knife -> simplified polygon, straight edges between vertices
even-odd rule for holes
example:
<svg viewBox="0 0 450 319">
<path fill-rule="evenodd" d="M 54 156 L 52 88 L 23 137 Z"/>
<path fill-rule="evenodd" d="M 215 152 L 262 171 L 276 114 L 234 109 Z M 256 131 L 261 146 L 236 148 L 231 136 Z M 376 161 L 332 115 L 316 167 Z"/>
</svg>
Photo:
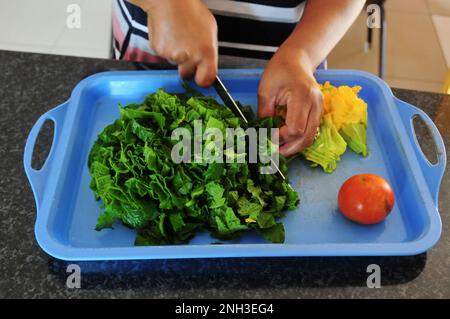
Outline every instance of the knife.
<svg viewBox="0 0 450 319">
<path fill-rule="evenodd" d="M 215 82 L 214 81 L 213 86 L 218 94 L 221 98 L 225 105 L 229 108 L 247 124 L 249 123 L 247 119 L 240 108 L 235 101 L 231 96 L 227 89 L 217 74 Z"/>
<path fill-rule="evenodd" d="M 239 117 L 247 124 L 249 123 L 248 119 L 247 119 L 242 111 L 238 105 L 232 97 L 227 89 L 221 80 L 217 74 L 217 76 L 213 86 L 217 93 L 221 98 L 225 105 L 232 110 L 235 115 Z M 271 164 L 277 169 L 277 174 L 282 180 L 286 181 L 286 178 L 272 158 L 271 159 Z M 292 186 L 288 183 L 287 185 L 293 190 Z"/>
</svg>

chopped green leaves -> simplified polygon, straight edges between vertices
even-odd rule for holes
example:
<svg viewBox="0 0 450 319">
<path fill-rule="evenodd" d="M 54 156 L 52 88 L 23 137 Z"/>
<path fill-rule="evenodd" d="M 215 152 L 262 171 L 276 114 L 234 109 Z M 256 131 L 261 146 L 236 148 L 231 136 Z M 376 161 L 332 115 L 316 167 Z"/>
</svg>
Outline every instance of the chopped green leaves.
<svg viewBox="0 0 450 319">
<path fill-rule="evenodd" d="M 289 188 L 285 182 L 272 175 L 259 174 L 260 164 L 248 164 L 245 160 L 221 163 L 201 161 L 182 162 L 178 165 L 171 159 L 171 151 L 175 143 L 171 138 L 173 129 L 181 127 L 195 134 L 195 122 L 202 120 L 201 135 L 207 130 L 214 130 L 226 135 L 226 128 L 248 128 L 245 124 L 227 108 L 220 105 L 213 99 L 195 93 L 190 96 L 183 94 L 171 94 L 161 90 L 147 96 L 142 104 L 131 104 L 120 108 L 120 117 L 101 132 L 90 153 L 88 164 L 92 179 L 90 185 L 97 199 L 102 199 L 104 211 L 98 218 L 96 229 L 111 228 L 117 220 L 137 231 L 135 245 L 153 245 L 187 243 L 198 231 L 206 230 L 219 239 L 236 239 L 245 231 L 256 230 L 269 241 L 279 243 L 284 242 L 284 226 L 276 220 L 288 209 L 294 209 L 299 203 L 298 194 Z M 256 127 L 277 127 L 277 119 L 265 119 L 258 121 L 252 120 L 250 125 Z M 238 154 L 237 149 L 227 148 L 223 156 L 245 159 L 245 154 Z M 213 147 L 216 140 L 211 135 L 200 145 L 204 148 Z M 243 111 L 253 119 L 252 110 L 244 106 Z M 284 159 L 280 157 L 282 170 L 286 170 Z"/>
</svg>

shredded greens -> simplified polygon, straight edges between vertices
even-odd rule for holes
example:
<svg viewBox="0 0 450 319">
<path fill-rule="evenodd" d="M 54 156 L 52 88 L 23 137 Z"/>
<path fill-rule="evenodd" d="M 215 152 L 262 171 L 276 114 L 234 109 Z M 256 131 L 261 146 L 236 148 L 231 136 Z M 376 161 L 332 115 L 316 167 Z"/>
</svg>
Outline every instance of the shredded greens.
<svg viewBox="0 0 450 319">
<path fill-rule="evenodd" d="M 160 90 L 147 96 L 142 104 L 131 104 L 120 108 L 120 117 L 101 132 L 91 150 L 88 163 L 92 179 L 90 185 L 97 199 L 102 201 L 104 210 L 98 219 L 96 229 L 111 228 L 117 220 L 137 231 L 135 245 L 153 245 L 186 243 L 198 232 L 207 230 L 215 237 L 222 240 L 237 239 L 244 231 L 255 230 L 272 243 L 283 243 L 285 236 L 283 224 L 277 220 L 287 210 L 294 209 L 299 203 L 299 195 L 275 175 L 259 173 L 260 164 L 238 163 L 217 163 L 195 162 L 175 164 L 171 157 L 171 149 L 177 142 L 171 139 L 172 130 L 181 127 L 193 132 L 193 121 L 202 120 L 203 128 L 213 127 L 222 130 L 229 128 L 248 127 L 227 108 L 219 105 L 214 99 L 197 94 L 171 94 Z M 250 127 L 277 127 L 277 118 L 255 120 L 253 115 Z M 224 151 L 230 157 L 237 156 L 232 148 Z M 280 156 L 282 170 L 287 171 L 285 160 Z M 205 140 L 202 147 L 209 147 L 212 140 Z M 243 108 L 247 116 L 252 116 L 250 108 Z"/>
</svg>

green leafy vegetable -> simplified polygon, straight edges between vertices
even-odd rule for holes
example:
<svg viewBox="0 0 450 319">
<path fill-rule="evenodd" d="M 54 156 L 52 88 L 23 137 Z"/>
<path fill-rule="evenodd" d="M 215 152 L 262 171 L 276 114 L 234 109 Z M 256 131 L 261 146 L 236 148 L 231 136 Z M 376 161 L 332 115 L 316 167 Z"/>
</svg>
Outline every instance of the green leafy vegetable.
<svg viewBox="0 0 450 319">
<path fill-rule="evenodd" d="M 366 133 L 366 126 L 362 123 L 350 123 L 348 124 L 344 124 L 339 132 L 347 143 L 348 145 L 354 152 L 363 156 L 368 156 L 368 151 Z"/>
<path fill-rule="evenodd" d="M 244 160 L 220 163 L 197 160 L 192 155 L 192 161 L 176 164 L 171 157 L 172 148 L 179 142 L 172 139 L 172 131 L 177 128 L 183 128 L 193 134 L 203 134 L 209 129 L 216 129 L 226 136 L 226 128 L 249 128 L 227 108 L 220 105 L 213 99 L 189 90 L 189 94 L 171 94 L 161 90 L 147 96 L 142 104 L 131 104 L 120 108 L 120 117 L 101 132 L 91 150 L 88 163 L 92 179 L 90 185 L 97 199 L 102 201 L 104 210 L 98 219 L 96 229 L 111 228 L 117 220 L 137 231 L 136 245 L 174 244 L 187 242 L 199 231 L 206 230 L 221 240 L 236 239 L 245 231 L 255 230 L 272 243 L 284 242 L 284 226 L 276 220 L 288 209 L 294 209 L 299 203 L 299 196 L 275 175 L 260 174 L 261 164 L 249 164 L 245 160 L 245 154 L 238 154 L 237 148 L 224 149 L 224 157 Z M 250 126 L 259 127 L 276 127 L 278 123 L 276 118 L 256 121 L 249 107 L 242 107 L 245 114 L 252 119 Z M 202 149 L 212 150 L 217 143 L 211 134 L 202 140 Z M 195 131 L 195 122 L 202 120 L 200 133 Z M 280 165 L 282 171 L 288 169 L 282 157 Z"/>
<path fill-rule="evenodd" d="M 285 238 L 285 232 L 283 224 L 279 223 L 276 223 L 275 225 L 269 228 L 265 229 L 260 229 L 259 231 L 265 239 L 274 243 L 283 243 Z"/>
<path fill-rule="evenodd" d="M 340 160 L 340 156 L 345 152 L 347 144 L 343 138 L 338 132 L 329 117 L 325 116 L 320 127 L 320 132 L 314 143 L 309 148 L 305 149 L 302 153 L 307 160 L 313 162 L 312 166 L 320 165 L 326 173 L 331 173 L 336 169 L 337 163 Z"/>
<path fill-rule="evenodd" d="M 367 143 L 366 130 L 368 123 L 367 103 L 357 95 L 363 89 L 359 86 L 350 87 L 348 86 L 342 86 L 336 87 L 327 82 L 323 85 L 320 85 L 324 98 L 323 102 L 324 112 L 324 116 L 320 128 L 320 134 L 316 139 L 312 146 L 302 152 L 303 156 L 308 160 L 312 162 L 312 166 L 321 166 L 325 172 L 331 173 L 335 170 L 340 157 L 345 151 L 347 146 L 356 153 L 366 157 L 369 151 Z"/>
</svg>

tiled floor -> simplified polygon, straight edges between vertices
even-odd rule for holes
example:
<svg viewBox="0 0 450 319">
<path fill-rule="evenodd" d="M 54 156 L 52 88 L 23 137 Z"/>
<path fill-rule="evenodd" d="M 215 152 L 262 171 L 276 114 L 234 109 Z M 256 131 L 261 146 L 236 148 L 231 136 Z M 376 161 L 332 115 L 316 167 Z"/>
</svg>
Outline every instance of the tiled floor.
<svg viewBox="0 0 450 319">
<path fill-rule="evenodd" d="M 109 57 L 111 42 L 111 24 L 110 20 L 111 0 L 0 0 L 0 49 L 28 51 L 98 57 Z M 450 69 L 450 0 L 386 0 L 387 34 L 386 80 L 391 86 L 439 92 L 443 92 L 443 88 Z M 344 38 L 333 51 L 329 57 L 329 68 L 362 69 L 376 74 L 378 66 L 378 32 L 374 31 L 373 48 L 367 52 L 363 51 L 367 33 L 365 12 L 358 19 Z M 79 4 L 81 8 L 81 29 L 70 29 L 66 28 L 67 4 Z"/>
<path fill-rule="evenodd" d="M 386 74 L 385 79 L 391 86 L 437 92 L 442 92 L 450 67 L 446 62 L 445 53 L 449 54 L 445 42 L 450 36 L 450 25 L 439 19 L 440 25 L 435 25 L 433 16 L 450 16 L 450 0 L 386 0 L 387 37 L 386 58 Z M 344 38 L 333 51 L 329 58 L 329 68 L 342 68 L 361 69 L 377 74 L 378 62 L 378 31 L 373 31 L 376 36 L 373 40 L 374 46 L 368 53 L 364 52 L 364 44 L 367 31 L 365 27 L 366 14 L 362 13 Z"/>
</svg>

